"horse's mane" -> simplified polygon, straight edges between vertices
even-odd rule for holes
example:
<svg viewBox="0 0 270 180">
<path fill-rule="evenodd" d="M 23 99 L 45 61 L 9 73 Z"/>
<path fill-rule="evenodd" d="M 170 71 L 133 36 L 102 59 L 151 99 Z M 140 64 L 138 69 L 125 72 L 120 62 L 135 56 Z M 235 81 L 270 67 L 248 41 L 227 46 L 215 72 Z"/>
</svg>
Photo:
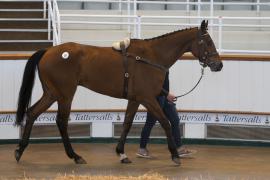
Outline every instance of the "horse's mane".
<svg viewBox="0 0 270 180">
<path fill-rule="evenodd" d="M 188 30 L 197 29 L 199 28 L 197 27 L 193 27 L 191 28 L 187 28 L 174 31 L 155 37 L 146 39 L 131 39 L 134 40 L 140 40 L 149 41 L 163 38 L 168 36 L 171 35 L 175 34 L 179 32 L 183 32 Z"/>
</svg>

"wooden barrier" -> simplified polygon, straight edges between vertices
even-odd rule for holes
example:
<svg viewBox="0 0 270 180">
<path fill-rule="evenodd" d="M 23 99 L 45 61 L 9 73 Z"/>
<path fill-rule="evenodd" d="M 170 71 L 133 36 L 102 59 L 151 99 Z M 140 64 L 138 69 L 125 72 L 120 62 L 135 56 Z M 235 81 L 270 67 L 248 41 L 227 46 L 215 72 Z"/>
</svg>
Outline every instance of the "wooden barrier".
<svg viewBox="0 0 270 180">
<path fill-rule="evenodd" d="M 24 60 L 29 59 L 29 57 L 33 54 L 0 54 L 0 60 Z"/>
<path fill-rule="evenodd" d="M 223 61 L 270 61 L 270 55 L 264 54 L 266 55 L 246 54 L 221 54 L 220 56 Z M 29 59 L 29 58 L 32 54 L 30 53 L 26 53 L 28 54 L 0 54 L 0 60 L 24 60 Z M 189 53 L 185 53 L 180 59 L 181 60 L 194 60 L 196 59 L 193 55 Z"/>
<path fill-rule="evenodd" d="M 253 54 L 221 54 L 220 57 L 222 61 L 270 61 L 270 55 L 266 55 L 257 54 L 259 55 Z M 185 60 L 192 60 L 197 59 L 194 56 L 189 53 L 185 53 L 180 59 Z"/>
</svg>

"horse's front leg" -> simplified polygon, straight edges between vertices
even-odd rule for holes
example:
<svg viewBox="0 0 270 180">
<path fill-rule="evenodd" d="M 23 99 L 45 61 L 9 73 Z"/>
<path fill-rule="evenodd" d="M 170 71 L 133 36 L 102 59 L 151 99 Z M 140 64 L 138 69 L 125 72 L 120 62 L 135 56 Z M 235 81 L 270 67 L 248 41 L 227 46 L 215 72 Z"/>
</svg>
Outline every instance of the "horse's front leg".
<svg viewBox="0 0 270 180">
<path fill-rule="evenodd" d="M 121 164 L 122 163 L 131 163 L 131 162 L 127 156 L 124 152 L 124 147 L 126 140 L 127 135 L 132 125 L 134 117 L 138 109 L 139 105 L 139 103 L 135 101 L 129 101 L 127 107 L 127 108 L 123 125 L 123 130 L 117 146 L 116 148 L 116 152 L 120 157 Z"/>
<path fill-rule="evenodd" d="M 180 159 L 177 150 L 175 142 L 173 138 L 172 133 L 171 127 L 169 121 L 165 115 L 156 98 L 146 100 L 144 103 L 141 103 L 147 108 L 148 112 L 152 114 L 155 118 L 156 117 L 159 122 L 165 131 L 165 133 L 167 137 L 168 144 L 168 148 L 171 154 L 171 157 L 174 163 L 175 163 L 178 165 L 180 165 Z"/>
</svg>

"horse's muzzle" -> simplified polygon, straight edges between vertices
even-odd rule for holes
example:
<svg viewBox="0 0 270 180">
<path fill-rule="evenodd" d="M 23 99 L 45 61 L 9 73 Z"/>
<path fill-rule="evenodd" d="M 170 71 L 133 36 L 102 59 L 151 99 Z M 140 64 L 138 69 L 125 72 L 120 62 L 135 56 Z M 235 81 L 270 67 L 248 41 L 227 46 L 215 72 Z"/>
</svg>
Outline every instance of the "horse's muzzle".
<svg viewBox="0 0 270 180">
<path fill-rule="evenodd" d="M 211 62 L 213 63 L 209 64 L 209 66 L 211 70 L 211 71 L 216 72 L 221 71 L 223 67 L 223 63 L 220 61 L 214 61 L 216 62 Z"/>
</svg>

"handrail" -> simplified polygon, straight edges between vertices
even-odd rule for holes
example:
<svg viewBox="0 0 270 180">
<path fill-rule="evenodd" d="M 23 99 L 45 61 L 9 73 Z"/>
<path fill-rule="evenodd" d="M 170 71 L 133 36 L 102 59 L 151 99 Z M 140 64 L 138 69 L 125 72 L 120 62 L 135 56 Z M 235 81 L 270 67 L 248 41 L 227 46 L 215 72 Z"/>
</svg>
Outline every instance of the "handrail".
<svg viewBox="0 0 270 180">
<path fill-rule="evenodd" d="M 251 6 L 256 6 L 256 11 L 259 12 L 260 12 L 260 7 L 263 6 L 270 6 L 270 2 L 262 2 L 259 0 L 258 0 L 255 2 L 216 2 L 213 0 L 209 0 L 209 2 L 202 2 L 201 0 L 197 0 L 197 2 L 190 2 L 190 0 L 186 0 L 185 2 L 169 1 L 161 1 L 159 0 L 155 1 L 151 1 L 143 0 L 145 1 L 133 0 L 57 0 L 60 2 L 89 2 L 108 3 L 118 3 L 119 5 L 119 10 L 122 10 L 122 3 L 128 5 L 126 6 L 131 6 L 132 3 L 135 7 L 136 6 L 139 4 L 154 4 L 173 5 L 186 5 L 186 10 L 187 12 L 190 11 L 190 5 L 193 5 L 199 7 L 197 8 L 198 14 L 200 14 L 201 8 L 201 6 L 209 6 L 211 11 L 214 11 L 214 6 L 220 5 L 225 6 L 231 5 L 238 6 L 248 6 L 253 5 Z M 134 12 L 135 11 L 138 9 L 134 8 Z M 213 14 L 214 13 L 210 12 L 210 14 Z M 129 9 L 131 7 L 127 8 Z"/>
<path fill-rule="evenodd" d="M 264 24 L 253 24 L 255 25 L 247 24 L 234 24 L 224 23 L 224 20 L 270 20 L 270 17 L 231 17 L 213 16 L 212 11 L 210 16 L 200 16 L 200 13 L 198 11 L 198 16 L 137 16 L 137 8 L 133 8 L 133 15 L 131 15 L 131 8 L 132 6 L 136 7 L 137 4 L 171 4 L 194 5 L 198 6 L 205 5 L 210 5 L 210 11 L 214 10 L 213 5 L 256 5 L 258 9 L 262 5 L 269 5 L 270 7 L 270 2 L 261 2 L 258 0 L 255 2 L 214 2 L 214 0 L 209 0 L 209 2 L 203 2 L 200 0 L 197 2 L 191 2 L 188 0 L 186 2 L 182 2 L 158 1 L 150 1 L 128 0 L 58 0 L 58 2 L 95 2 L 104 3 L 109 2 L 114 3 L 118 3 L 121 8 L 120 4 L 125 3 L 129 6 L 127 6 L 128 15 L 93 15 L 71 14 L 60 14 L 57 5 L 56 0 L 48 0 L 50 3 L 53 10 L 49 10 L 50 15 L 49 20 L 52 20 L 54 45 L 60 44 L 61 33 L 60 24 L 89 24 L 110 25 L 127 25 L 128 31 L 131 35 L 131 30 L 130 26 L 134 26 L 133 35 L 132 37 L 137 38 L 141 38 L 141 32 L 142 26 L 198 26 L 201 19 L 206 19 L 210 20 L 210 33 L 213 32 L 213 27 L 217 27 L 218 35 L 218 42 L 217 47 L 219 52 L 230 53 L 257 53 L 261 54 L 270 53 L 270 51 L 266 50 L 238 50 L 224 49 L 222 46 L 222 39 L 223 27 L 231 27 L 260 28 L 270 28 L 270 25 Z M 122 18 L 127 18 L 127 22 L 105 22 L 97 21 L 93 22 L 89 21 L 74 21 L 64 20 L 60 23 L 60 17 L 95 17 L 100 18 L 104 17 L 111 18 L 117 17 Z M 144 22 L 143 19 L 157 19 L 162 19 L 168 18 L 175 19 L 198 19 L 197 23 L 158 23 Z"/>
<path fill-rule="evenodd" d="M 210 16 L 214 16 L 215 6 L 220 5 L 225 6 L 229 5 L 240 6 L 256 6 L 256 11 L 258 14 L 261 10 L 261 6 L 270 6 L 270 2 L 261 2 L 261 0 L 256 0 L 256 2 L 216 2 L 213 0 L 209 0 L 209 2 L 202 2 L 201 0 L 197 0 L 197 2 L 190 2 L 190 0 L 186 0 L 186 2 L 179 2 L 175 1 L 171 2 L 166 0 L 167 1 L 156 0 L 158 1 L 154 1 L 140 0 L 142 1 L 136 0 L 57 0 L 59 1 L 66 2 L 64 1 L 71 2 L 88 2 L 109 3 L 118 3 L 119 10 L 122 14 L 122 3 L 127 4 L 127 14 L 129 15 L 134 14 L 132 15 L 137 15 L 137 5 L 142 4 L 153 4 L 174 5 L 186 5 L 186 12 L 189 13 L 190 11 L 190 5 L 197 6 L 197 15 L 201 17 L 201 13 L 202 9 L 201 6 L 209 6 L 209 12 Z M 128 25 L 128 31 L 130 34 L 131 30 L 129 29 L 131 29 L 130 25 Z M 137 32 L 136 27 L 134 26 L 135 35 Z M 133 3 L 133 13 L 131 13 L 131 9 Z M 212 24 L 212 20 L 211 19 L 210 24 Z M 128 19 L 128 22 L 130 22 L 130 19 Z"/>
<path fill-rule="evenodd" d="M 54 7 L 56 19 L 57 31 L 58 35 L 57 44 L 60 44 L 61 42 L 61 33 L 60 18 L 60 14 L 57 2 L 56 0 L 53 0 Z"/>
<path fill-rule="evenodd" d="M 138 4 L 168 4 L 179 5 L 177 4 L 184 5 L 197 5 L 201 4 L 202 5 L 209 5 L 213 3 L 215 5 L 270 5 L 270 3 L 268 2 L 260 2 L 260 0 L 256 2 L 214 2 L 216 1 L 211 2 L 211 0 L 208 1 L 210 2 L 202 2 L 202 1 L 198 3 L 198 1 L 196 2 L 191 2 L 188 0 L 184 2 L 170 1 L 155 1 L 139 0 L 135 0 Z M 106 2 L 115 3 L 129 3 L 129 0 L 124 0 L 118 1 L 120 0 L 58 0 L 58 2 L 91 2 L 108 3 Z M 134 3 L 134 0 L 131 0 L 130 1 L 130 3 Z"/>
<path fill-rule="evenodd" d="M 53 45 L 57 45 L 61 43 L 61 32 L 60 19 L 60 15 L 58 7 L 57 2 L 56 0 L 47 0 L 48 6 L 48 40 L 52 39 L 51 38 L 51 27 L 52 25 L 53 37 Z"/>
<path fill-rule="evenodd" d="M 222 52 L 227 53 L 246 53 L 251 54 L 255 53 L 260 54 L 270 54 L 270 50 L 241 50 L 225 49 L 222 47 L 223 35 L 224 30 L 222 29 L 225 27 L 234 27 L 257 28 L 270 28 L 269 24 L 239 24 L 225 23 L 224 20 L 265 20 L 270 21 L 270 17 L 233 17 L 211 16 L 152 16 L 144 15 L 140 16 L 134 15 L 100 15 L 78 14 L 60 14 L 61 17 L 84 17 L 105 18 L 125 18 L 128 20 L 119 22 L 105 21 L 73 20 L 62 20 L 61 23 L 64 24 L 88 24 L 111 25 L 134 25 L 135 29 L 134 28 L 133 38 L 141 38 L 141 32 L 142 26 L 195 26 L 199 26 L 199 23 L 173 23 L 167 22 L 165 23 L 144 21 L 144 20 L 155 19 L 185 19 L 183 20 L 192 19 L 199 20 L 204 19 L 216 21 L 209 24 L 210 29 L 210 33 L 212 32 L 210 28 L 217 27 L 218 37 L 217 42 L 218 40 L 218 50 L 221 54 Z M 135 21 L 128 21 L 130 19 L 132 19 Z"/>
<path fill-rule="evenodd" d="M 266 62 L 270 62 L 270 55 L 266 55 L 248 54 L 220 54 L 220 56 L 221 60 L 226 61 L 257 61 Z M 0 54 L 0 61 L 3 60 L 25 60 L 29 59 L 32 55 L 32 53 L 28 53 L 24 54 Z M 181 61 L 186 60 L 194 60 L 196 59 L 193 55 L 189 53 L 185 53 L 180 59 Z"/>
</svg>

